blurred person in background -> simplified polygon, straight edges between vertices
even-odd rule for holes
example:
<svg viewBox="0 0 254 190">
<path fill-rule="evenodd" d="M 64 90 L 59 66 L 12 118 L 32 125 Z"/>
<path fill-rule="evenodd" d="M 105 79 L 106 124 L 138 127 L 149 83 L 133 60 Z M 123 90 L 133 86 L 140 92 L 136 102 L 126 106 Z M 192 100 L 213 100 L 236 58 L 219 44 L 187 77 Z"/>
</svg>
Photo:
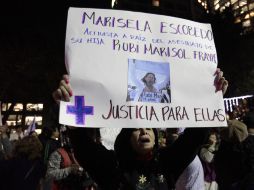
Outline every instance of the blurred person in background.
<svg viewBox="0 0 254 190">
<path fill-rule="evenodd" d="M 24 133 L 21 125 L 17 125 L 16 127 L 15 125 L 15 132 L 11 133 L 10 136 L 10 141 L 15 141 L 20 140 L 24 137 Z"/>
<path fill-rule="evenodd" d="M 248 134 L 247 127 L 243 122 L 236 120 L 228 120 L 228 128 L 221 128 L 220 133 L 221 140 L 220 145 L 214 157 L 214 165 L 216 176 L 216 180 L 220 189 L 225 190 L 232 190 L 234 184 L 235 184 L 244 177 L 246 170 L 246 164 L 245 162 L 246 154 L 243 148 L 243 141 L 247 138 Z M 241 188 L 237 190 L 245 190 Z"/>
<path fill-rule="evenodd" d="M 7 128 L 8 128 L 5 124 L 4 126 L 0 126 L 0 160 L 10 159 L 12 154 L 12 145 L 10 141 L 6 132 L 7 132 Z"/>
<path fill-rule="evenodd" d="M 60 131 L 61 135 L 60 136 L 61 143 L 61 147 L 56 150 L 50 154 L 46 175 L 46 180 L 52 180 L 52 185 L 50 189 L 55 190 L 97 190 L 97 185 L 90 177 L 86 171 L 80 165 L 76 159 L 74 153 L 70 140 L 68 136 L 67 129 L 65 126 L 61 126 Z M 89 138 L 93 139 L 96 144 L 98 140 L 96 134 L 93 133 L 92 130 L 89 130 Z"/>
<path fill-rule="evenodd" d="M 199 155 L 204 171 L 205 189 L 208 190 L 216 190 L 218 189 L 218 185 L 216 181 L 216 175 L 214 165 L 214 155 L 215 155 L 217 150 L 218 150 L 219 145 L 218 141 L 219 143 L 217 132 L 213 131 L 209 134 L 209 137 L 207 143 L 204 145 L 202 147 L 200 151 Z"/>
<path fill-rule="evenodd" d="M 17 142 L 14 148 L 13 153 L 13 157 L 8 160 L 0 161 L 0 189 L 7 190 L 18 190 L 22 189 L 27 190 L 34 190 L 38 188 L 40 179 L 42 175 L 43 171 L 43 166 L 41 161 L 41 157 L 42 145 L 37 137 L 31 136 L 27 136 Z"/>
</svg>

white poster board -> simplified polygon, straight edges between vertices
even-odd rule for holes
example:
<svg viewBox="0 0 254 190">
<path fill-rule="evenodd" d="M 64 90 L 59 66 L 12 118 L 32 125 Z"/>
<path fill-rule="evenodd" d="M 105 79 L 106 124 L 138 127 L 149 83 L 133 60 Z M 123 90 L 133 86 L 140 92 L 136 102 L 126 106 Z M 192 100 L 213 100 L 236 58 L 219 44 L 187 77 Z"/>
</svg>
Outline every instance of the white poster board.
<svg viewBox="0 0 254 190">
<path fill-rule="evenodd" d="M 217 56 L 212 31 L 210 25 L 173 17 L 126 11 L 80 8 L 69 8 L 66 38 L 66 66 L 70 76 L 70 83 L 73 91 L 73 95 L 70 102 L 61 102 L 60 109 L 60 123 L 68 125 L 82 127 L 124 127 L 128 128 L 153 127 L 161 128 L 168 127 L 206 127 L 227 126 L 223 100 L 221 91 L 215 93 L 214 76 L 217 66 Z"/>
</svg>

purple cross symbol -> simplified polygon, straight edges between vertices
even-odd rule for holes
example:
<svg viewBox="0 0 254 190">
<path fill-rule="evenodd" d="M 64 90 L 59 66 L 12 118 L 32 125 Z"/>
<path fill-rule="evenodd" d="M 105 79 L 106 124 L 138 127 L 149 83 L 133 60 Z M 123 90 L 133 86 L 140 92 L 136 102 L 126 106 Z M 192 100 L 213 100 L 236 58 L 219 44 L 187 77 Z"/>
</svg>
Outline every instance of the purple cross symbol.
<svg viewBox="0 0 254 190">
<path fill-rule="evenodd" d="M 80 124 L 81 125 L 85 124 L 85 115 L 93 115 L 94 113 L 94 107 L 92 106 L 85 106 L 85 101 L 84 96 L 75 96 L 75 105 L 73 106 L 68 105 L 67 108 L 67 114 L 74 114 L 76 117 L 76 124 Z"/>
</svg>

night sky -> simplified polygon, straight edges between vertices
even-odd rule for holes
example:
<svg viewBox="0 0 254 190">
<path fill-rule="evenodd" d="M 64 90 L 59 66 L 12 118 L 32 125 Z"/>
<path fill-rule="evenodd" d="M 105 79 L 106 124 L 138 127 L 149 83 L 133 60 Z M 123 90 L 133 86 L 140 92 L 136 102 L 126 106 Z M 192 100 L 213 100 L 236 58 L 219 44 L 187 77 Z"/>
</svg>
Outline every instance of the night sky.
<svg viewBox="0 0 254 190">
<path fill-rule="evenodd" d="M 64 62 L 64 47 L 67 12 L 69 6 L 74 4 L 67 1 L 53 4 L 51 1 L 29 1 L 6 1 L 5 6 L 1 5 L 0 18 L 1 27 L 0 32 L 0 80 L 2 81 L 0 87 L 0 100 L 13 101 L 27 101 L 31 100 L 38 101 L 44 101 L 48 100 L 52 92 L 57 86 L 62 74 L 66 73 Z M 239 35 L 234 31 L 234 27 L 227 27 L 224 22 L 219 22 L 215 19 L 213 22 L 213 27 L 215 30 L 215 37 L 219 58 L 219 65 L 223 70 L 228 79 L 230 79 L 231 87 L 227 96 L 241 95 L 248 92 L 254 85 L 254 81 L 250 79 L 253 68 L 253 53 L 252 53 L 254 41 L 253 35 L 239 38 Z M 247 81 L 253 82 L 253 86 L 242 85 L 248 83 Z M 244 75 L 249 77 L 245 79 Z"/>
</svg>

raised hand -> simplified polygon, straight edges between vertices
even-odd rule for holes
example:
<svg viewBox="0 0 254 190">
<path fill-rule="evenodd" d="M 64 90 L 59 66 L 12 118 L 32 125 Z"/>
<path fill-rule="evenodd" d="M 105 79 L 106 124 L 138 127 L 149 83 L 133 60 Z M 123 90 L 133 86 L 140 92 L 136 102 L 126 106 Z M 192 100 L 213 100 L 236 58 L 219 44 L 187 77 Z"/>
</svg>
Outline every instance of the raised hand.
<svg viewBox="0 0 254 190">
<path fill-rule="evenodd" d="M 66 102 L 70 101 L 70 97 L 73 95 L 71 87 L 69 81 L 69 75 L 63 75 L 62 80 L 60 81 L 58 89 L 54 91 L 52 95 L 56 103 L 59 104 L 61 100 L 64 101 L 68 101 Z"/>
<path fill-rule="evenodd" d="M 214 74 L 215 77 L 216 75 L 214 82 L 215 88 L 216 86 L 216 91 L 214 92 L 217 92 L 221 90 L 222 90 L 223 96 L 226 92 L 228 87 L 228 81 L 223 77 L 223 73 L 218 67 L 216 71 Z"/>
</svg>

